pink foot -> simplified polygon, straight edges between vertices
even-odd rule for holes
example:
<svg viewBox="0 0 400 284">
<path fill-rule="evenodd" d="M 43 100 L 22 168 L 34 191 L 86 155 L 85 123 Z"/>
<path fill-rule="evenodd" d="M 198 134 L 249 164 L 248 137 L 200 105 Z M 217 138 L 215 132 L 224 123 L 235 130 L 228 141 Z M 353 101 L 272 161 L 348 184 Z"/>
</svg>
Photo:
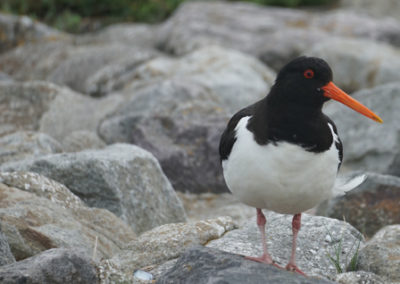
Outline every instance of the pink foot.
<svg viewBox="0 0 400 284">
<path fill-rule="evenodd" d="M 262 263 L 269 264 L 281 269 L 285 269 L 284 268 L 280 266 L 273 261 L 269 255 L 263 255 L 260 257 L 255 257 L 245 256 L 245 260 L 246 259 Z"/>
<path fill-rule="evenodd" d="M 295 272 L 303 276 L 307 277 L 307 275 L 299 269 L 296 265 L 292 263 L 288 263 L 285 268 L 286 270 L 290 271 Z"/>
</svg>

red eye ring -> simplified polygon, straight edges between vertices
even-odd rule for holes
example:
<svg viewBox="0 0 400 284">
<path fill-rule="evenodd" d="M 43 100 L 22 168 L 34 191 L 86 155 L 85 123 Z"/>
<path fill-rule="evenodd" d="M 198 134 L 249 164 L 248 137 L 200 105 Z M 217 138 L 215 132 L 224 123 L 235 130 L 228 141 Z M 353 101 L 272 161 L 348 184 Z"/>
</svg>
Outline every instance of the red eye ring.
<svg viewBox="0 0 400 284">
<path fill-rule="evenodd" d="M 305 70 L 303 74 L 305 78 L 310 79 L 314 77 L 314 71 L 312 69 L 309 69 Z"/>
</svg>

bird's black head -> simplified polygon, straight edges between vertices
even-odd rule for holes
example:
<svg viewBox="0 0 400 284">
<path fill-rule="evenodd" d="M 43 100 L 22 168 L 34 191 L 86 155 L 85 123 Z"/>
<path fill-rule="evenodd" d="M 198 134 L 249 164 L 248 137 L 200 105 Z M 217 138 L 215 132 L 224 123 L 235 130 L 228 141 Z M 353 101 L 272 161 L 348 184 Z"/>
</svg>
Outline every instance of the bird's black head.
<svg viewBox="0 0 400 284">
<path fill-rule="evenodd" d="M 324 96 L 324 90 L 321 88 L 332 81 L 332 71 L 328 64 L 322 59 L 314 57 L 307 57 L 303 56 L 295 59 L 290 62 L 282 68 L 277 77 L 273 90 L 274 98 L 280 102 L 286 104 L 295 104 L 299 106 L 322 107 L 322 104 L 330 98 Z"/>
<path fill-rule="evenodd" d="M 323 103 L 330 99 L 333 99 L 342 103 L 368 117 L 378 122 L 382 122 L 382 119 L 360 103 L 352 98 L 338 87 L 332 81 L 332 71 L 328 64 L 322 59 L 314 57 L 307 57 L 303 56 L 293 60 L 282 68 L 277 77 L 276 81 L 267 98 L 268 102 L 282 109 L 286 106 L 294 108 L 299 112 L 321 110 Z"/>
</svg>

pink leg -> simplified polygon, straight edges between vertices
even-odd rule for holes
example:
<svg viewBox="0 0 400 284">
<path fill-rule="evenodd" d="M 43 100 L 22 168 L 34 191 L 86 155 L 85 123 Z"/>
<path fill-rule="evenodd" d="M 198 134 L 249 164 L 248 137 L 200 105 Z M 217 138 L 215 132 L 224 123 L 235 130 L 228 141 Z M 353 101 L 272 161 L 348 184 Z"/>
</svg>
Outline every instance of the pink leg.
<svg viewBox="0 0 400 284">
<path fill-rule="evenodd" d="M 294 215 L 292 222 L 292 228 L 293 236 L 292 247 L 291 256 L 289 262 L 286 266 L 285 268 L 290 271 L 294 271 L 304 276 L 306 276 L 306 274 L 301 271 L 297 266 L 295 263 L 296 246 L 297 236 L 301 226 L 301 213 L 299 213 Z"/>
<path fill-rule="evenodd" d="M 247 259 L 268 264 L 271 264 L 279 268 L 283 268 L 276 264 L 275 264 L 268 252 L 267 249 L 266 241 L 265 230 L 266 219 L 261 209 L 257 208 L 257 224 L 259 228 L 261 235 L 262 242 L 263 252 L 262 256 L 258 257 L 251 257 L 247 256 L 246 259 Z"/>
</svg>

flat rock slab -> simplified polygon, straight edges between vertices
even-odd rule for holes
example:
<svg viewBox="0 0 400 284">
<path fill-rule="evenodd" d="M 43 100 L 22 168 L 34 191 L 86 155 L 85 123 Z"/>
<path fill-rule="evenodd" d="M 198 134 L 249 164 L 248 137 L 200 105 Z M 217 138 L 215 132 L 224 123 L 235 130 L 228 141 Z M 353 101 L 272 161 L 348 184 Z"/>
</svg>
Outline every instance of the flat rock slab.
<svg viewBox="0 0 400 284">
<path fill-rule="evenodd" d="M 76 250 L 60 249 L 51 249 L 27 259 L 15 263 L 0 267 L 0 283 L 20 283 L 43 284 L 60 284 L 69 283 L 80 284 L 97 283 L 96 271 L 89 258 L 88 258 L 83 254 Z"/>
<path fill-rule="evenodd" d="M 339 256 L 338 264 L 342 270 L 345 271 L 351 259 L 356 252 L 359 243 L 361 248 L 363 245 L 363 239 L 361 235 L 357 230 L 347 223 L 329 218 L 302 214 L 302 226 L 297 239 L 296 261 L 299 268 L 309 276 L 325 277 L 333 280 L 338 272 L 330 257 L 336 258 L 337 253 Z M 267 220 L 266 229 L 266 234 L 268 250 L 272 257 L 279 265 L 284 266 L 288 263 L 291 251 L 292 239 L 292 231 L 291 227 L 292 219 L 292 215 L 285 215 L 263 210 Z M 243 228 L 226 233 L 223 237 L 209 242 L 206 246 L 219 249 L 233 253 L 250 256 L 258 256 L 262 254 L 261 239 L 255 218 L 251 218 Z"/>
<path fill-rule="evenodd" d="M 188 250 L 181 256 L 173 268 L 162 275 L 160 277 L 156 283 L 160 284 L 177 283 L 205 283 L 209 284 L 214 283 L 228 283 L 232 284 L 253 283 L 286 283 L 290 284 L 311 283 L 334 283 L 324 279 L 308 278 L 268 265 L 244 259 L 244 257 L 214 249 L 199 246 Z"/>
<path fill-rule="evenodd" d="M 2 169 L 8 171 L 15 169 L 39 173 L 65 185 L 91 207 L 104 208 L 114 213 L 134 229 L 136 233 L 147 231 L 154 227 L 167 223 L 186 221 L 186 215 L 182 205 L 170 183 L 162 171 L 160 165 L 153 155 L 137 146 L 125 144 L 115 144 L 100 150 L 88 150 L 75 153 L 69 153 L 49 155 L 35 159 L 3 164 Z"/>
</svg>

